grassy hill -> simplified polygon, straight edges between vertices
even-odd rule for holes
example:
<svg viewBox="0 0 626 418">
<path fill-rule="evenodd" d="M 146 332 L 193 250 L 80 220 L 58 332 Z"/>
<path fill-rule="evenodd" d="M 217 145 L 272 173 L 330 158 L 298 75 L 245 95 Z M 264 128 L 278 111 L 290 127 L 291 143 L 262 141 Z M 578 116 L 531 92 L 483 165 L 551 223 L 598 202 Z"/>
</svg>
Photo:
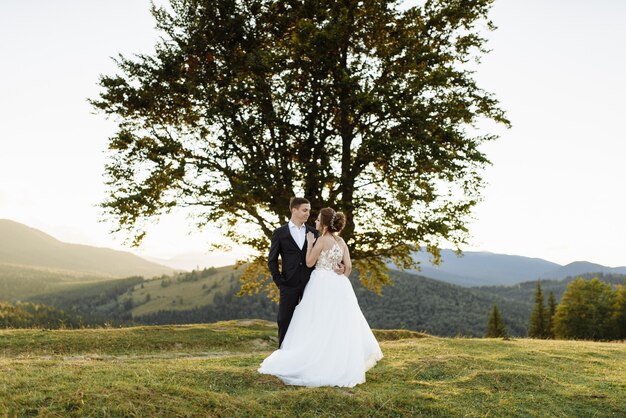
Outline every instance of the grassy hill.
<svg viewBox="0 0 626 418">
<path fill-rule="evenodd" d="M 224 294 L 234 294 L 239 283 L 237 279 L 240 272 L 229 267 L 207 269 L 147 280 L 139 278 L 112 279 L 90 282 L 86 282 L 62 289 L 41 294 L 27 298 L 27 300 L 66 309 L 72 309 L 107 312 L 105 306 L 114 303 L 127 305 L 129 316 L 139 316 L 163 310 L 177 310 L 182 311 L 213 304 L 216 296 L 220 297 Z"/>
<path fill-rule="evenodd" d="M 224 295 L 239 288 L 238 276 L 242 272 L 229 267 L 212 268 L 179 275 L 169 279 L 160 279 L 147 281 L 140 285 L 134 287 L 128 295 L 133 301 L 132 315 L 136 317 L 162 310 L 186 310 L 197 307 L 214 304 L 216 295 Z M 148 293 L 151 300 L 146 301 Z"/>
<path fill-rule="evenodd" d="M 621 417 L 626 415 L 626 344 L 577 341 L 552 341 L 528 339 L 501 340 L 497 339 L 441 338 L 405 331 L 375 330 L 385 356 L 367 375 L 367 382 L 354 388 L 308 388 L 285 386 L 276 377 L 257 374 L 257 366 L 276 346 L 276 329 L 273 323 L 256 320 L 247 320 L 209 324 L 73 330 L 0 330 L 0 414 L 6 416 L 186 416 L 190 417 L 223 416 L 423 416 L 449 417 L 518 416 Z"/>
<path fill-rule="evenodd" d="M 84 315 L 92 312 L 111 313 L 117 318 L 133 318 L 136 322 L 151 325 L 164 324 L 213 322 L 219 320 L 253 317 L 271 320 L 276 318 L 277 306 L 263 295 L 240 297 L 235 296 L 240 286 L 238 279 L 241 270 L 235 270 L 231 267 L 221 267 L 181 274 L 172 277 L 145 281 L 110 283 L 110 287 L 116 286 L 116 291 L 106 291 L 104 284 L 90 284 L 71 292 L 61 292 L 30 298 L 34 302 L 51 305 L 68 310 L 77 309 Z M 526 301 L 512 301 L 490 293 L 478 291 L 411 274 L 392 271 L 393 286 L 385 288 L 381 297 L 363 288 L 357 278 L 352 278 L 353 285 L 363 311 L 371 326 L 379 328 L 405 328 L 437 335 L 460 335 L 483 336 L 490 308 L 494 302 L 499 305 L 509 330 L 513 335 L 526 335 L 526 328 L 531 309 L 532 296 Z M 101 293 L 109 294 L 108 298 L 100 297 Z"/>
<path fill-rule="evenodd" d="M 84 275 L 111 277 L 121 277 L 137 275 L 149 277 L 172 273 L 173 269 L 145 260 L 131 253 L 104 248 L 100 248 L 84 245 L 64 243 L 38 230 L 16 222 L 0 218 L 0 264 L 6 264 L 66 271 L 78 272 Z"/>
<path fill-rule="evenodd" d="M 525 335 L 528 318 L 530 314 L 532 297 L 526 302 L 506 300 L 498 296 L 407 273 L 390 271 L 394 285 L 384 289 L 381 297 L 362 287 L 356 276 L 352 278 L 353 287 L 365 316 L 373 327 L 384 328 L 406 328 L 441 335 L 462 335 L 481 336 L 485 333 L 488 314 L 494 302 L 499 304 L 510 332 L 515 335 Z M 215 270 L 213 276 L 197 277 L 197 281 L 172 279 L 165 288 L 159 279 L 134 288 L 126 297 L 132 298 L 134 307 L 132 311 L 133 317 L 142 322 L 152 324 L 202 322 L 253 316 L 265 319 L 275 319 L 277 307 L 263 303 L 263 297 L 249 297 L 239 298 L 235 296 L 240 284 L 238 278 L 240 271 L 227 266 Z M 236 306 L 241 312 L 241 316 L 207 316 L 215 305 L 220 305 L 214 309 L 220 312 L 232 311 Z M 252 304 L 256 305 L 256 310 L 245 309 Z M 150 300 L 146 302 L 146 295 L 150 293 Z"/>
</svg>

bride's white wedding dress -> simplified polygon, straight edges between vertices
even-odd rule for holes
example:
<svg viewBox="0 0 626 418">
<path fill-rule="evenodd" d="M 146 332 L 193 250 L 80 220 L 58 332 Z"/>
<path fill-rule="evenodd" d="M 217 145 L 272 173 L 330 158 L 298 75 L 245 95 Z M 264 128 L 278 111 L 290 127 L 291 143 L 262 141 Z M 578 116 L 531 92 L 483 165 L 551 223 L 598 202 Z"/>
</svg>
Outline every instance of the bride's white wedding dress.
<svg viewBox="0 0 626 418">
<path fill-rule="evenodd" d="M 280 378 L 285 384 L 307 386 L 329 386 L 352 387 L 365 381 L 365 374 L 383 355 L 378 343 L 361 311 L 350 281 L 345 275 L 339 275 L 333 271 L 333 266 L 343 259 L 343 250 L 336 242 L 331 249 L 321 252 L 304 292 L 303 298 L 296 308 L 281 347 L 264 360 L 258 370 L 261 373 L 274 375 Z"/>
</svg>

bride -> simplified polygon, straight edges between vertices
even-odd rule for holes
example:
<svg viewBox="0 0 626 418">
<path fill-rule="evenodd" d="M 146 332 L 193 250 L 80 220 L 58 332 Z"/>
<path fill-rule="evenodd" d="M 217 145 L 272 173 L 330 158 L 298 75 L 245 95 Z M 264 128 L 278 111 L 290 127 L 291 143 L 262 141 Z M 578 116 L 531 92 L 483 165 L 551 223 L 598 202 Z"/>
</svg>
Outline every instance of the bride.
<svg viewBox="0 0 626 418">
<path fill-rule="evenodd" d="M 352 387 L 365 381 L 365 372 L 384 356 L 360 308 L 348 277 L 351 270 L 351 262 L 347 246 L 343 239 L 337 236 L 345 224 L 345 215 L 330 208 L 322 208 L 315 223 L 320 235 L 314 243 L 315 238 L 310 231 L 307 235 L 307 243 L 306 264 L 310 267 L 315 266 L 301 301 L 297 306 L 281 347 L 264 360 L 258 369 L 259 373 L 275 375 L 287 384 L 305 386 L 329 386 Z M 333 266 L 342 261 L 346 268 L 344 274 L 340 275 L 333 271 Z"/>
</svg>

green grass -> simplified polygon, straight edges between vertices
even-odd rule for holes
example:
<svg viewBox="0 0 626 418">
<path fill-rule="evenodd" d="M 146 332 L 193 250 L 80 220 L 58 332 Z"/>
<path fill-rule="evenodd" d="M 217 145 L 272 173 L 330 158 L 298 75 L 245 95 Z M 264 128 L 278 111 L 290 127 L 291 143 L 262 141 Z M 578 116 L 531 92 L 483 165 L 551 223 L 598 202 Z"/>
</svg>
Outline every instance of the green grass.
<svg viewBox="0 0 626 418">
<path fill-rule="evenodd" d="M 403 330 L 375 330 L 386 357 L 367 373 L 367 382 L 354 388 L 308 388 L 285 386 L 276 377 L 258 374 L 257 366 L 276 346 L 276 327 L 270 322 L 252 320 L 176 326 L 146 326 L 129 328 L 66 330 L 0 330 L 0 416 L 100 417 L 109 416 L 277 416 L 446 416 L 585 417 L 626 416 L 626 344 L 577 341 L 548 341 L 529 339 L 502 340 L 498 339 L 441 338 Z"/>
<path fill-rule="evenodd" d="M 132 310 L 132 315 L 136 317 L 163 310 L 187 310 L 213 303 L 213 298 L 217 292 L 224 294 L 228 292 L 233 281 L 231 277 L 232 274 L 239 275 L 242 270 L 234 270 L 231 266 L 216 268 L 216 274 L 206 277 L 200 278 L 196 281 L 177 282 L 174 278 L 169 286 L 161 287 L 161 278 L 143 282 L 143 289 L 139 284 L 133 288 L 131 296 L 135 306 Z M 146 302 L 146 294 L 150 294 L 151 301 Z M 234 281 L 236 285 L 240 285 L 238 281 Z"/>
</svg>

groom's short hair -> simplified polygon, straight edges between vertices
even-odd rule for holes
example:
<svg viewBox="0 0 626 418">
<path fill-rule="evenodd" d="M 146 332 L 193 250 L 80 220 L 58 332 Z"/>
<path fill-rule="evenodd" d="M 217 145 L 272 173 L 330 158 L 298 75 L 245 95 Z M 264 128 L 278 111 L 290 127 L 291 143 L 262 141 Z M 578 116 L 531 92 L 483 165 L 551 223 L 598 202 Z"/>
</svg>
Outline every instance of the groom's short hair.
<svg viewBox="0 0 626 418">
<path fill-rule="evenodd" d="M 305 199 L 307 198 L 299 197 L 294 197 L 292 198 L 291 198 L 289 206 L 291 211 L 292 210 L 298 207 L 303 204 L 310 204 L 309 200 Z"/>
</svg>

